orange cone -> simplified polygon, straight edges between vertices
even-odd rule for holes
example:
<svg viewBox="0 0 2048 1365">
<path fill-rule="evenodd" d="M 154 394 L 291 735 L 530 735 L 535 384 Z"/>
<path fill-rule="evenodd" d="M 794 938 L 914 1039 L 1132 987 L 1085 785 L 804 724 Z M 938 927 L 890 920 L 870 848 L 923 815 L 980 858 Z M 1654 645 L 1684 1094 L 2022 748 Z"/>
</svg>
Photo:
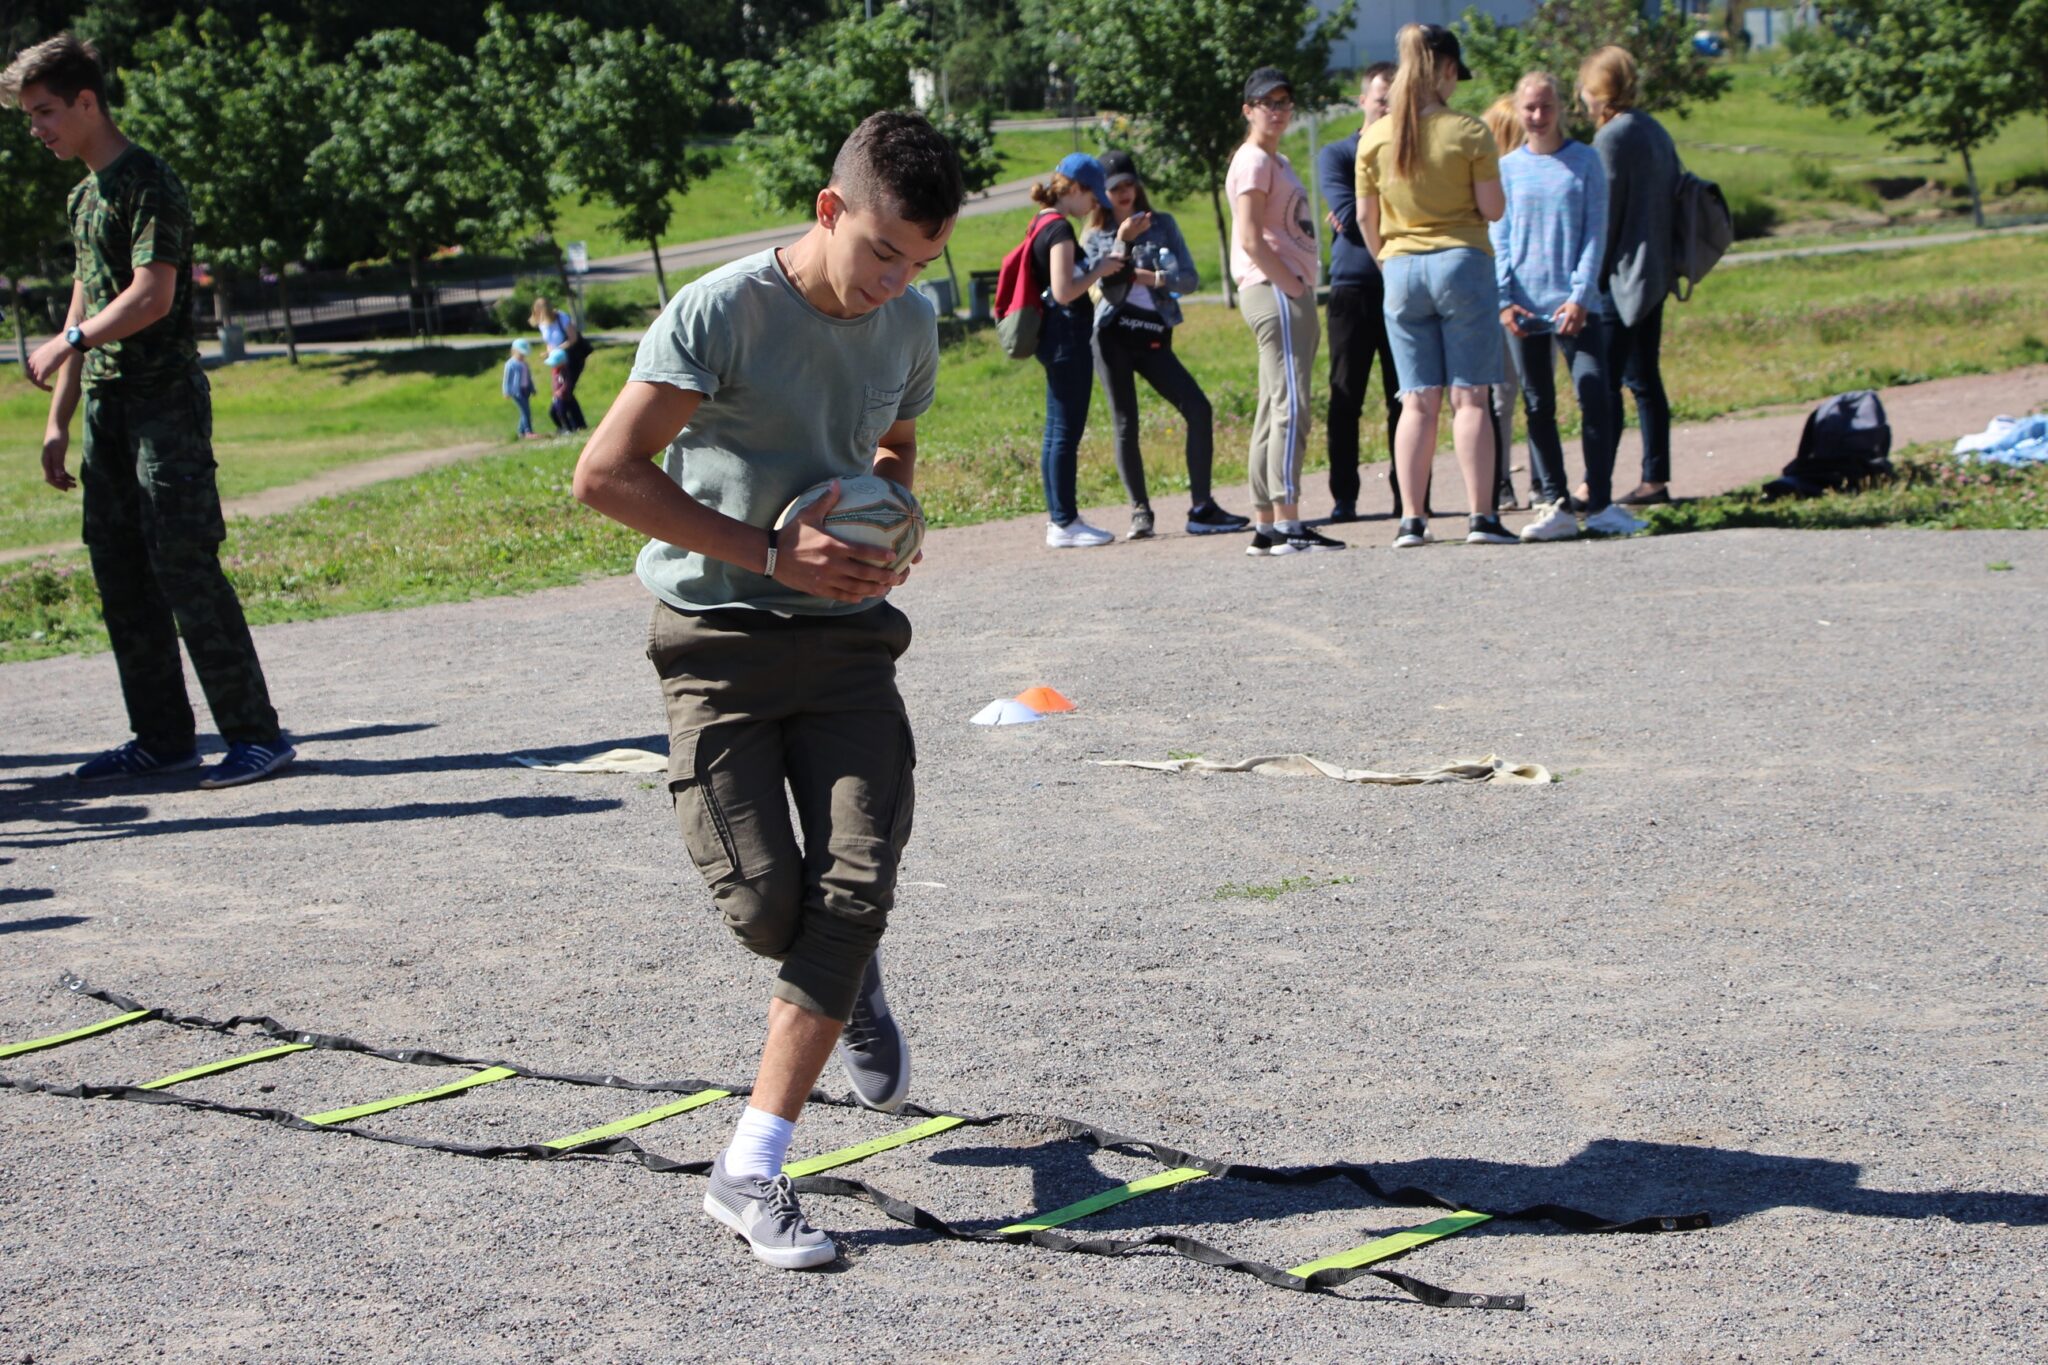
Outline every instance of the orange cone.
<svg viewBox="0 0 2048 1365">
<path fill-rule="evenodd" d="M 1030 688 L 1017 696 L 1016 700 L 1040 713 L 1062 713 L 1076 711 L 1076 705 L 1055 689 L 1041 685 Z"/>
</svg>

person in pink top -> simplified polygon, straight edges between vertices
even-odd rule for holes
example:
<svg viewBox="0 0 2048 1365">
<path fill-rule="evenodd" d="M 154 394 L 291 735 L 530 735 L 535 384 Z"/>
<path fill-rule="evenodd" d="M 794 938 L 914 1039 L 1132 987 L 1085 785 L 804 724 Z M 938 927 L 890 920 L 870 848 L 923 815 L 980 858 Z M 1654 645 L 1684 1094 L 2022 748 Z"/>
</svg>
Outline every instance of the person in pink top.
<svg viewBox="0 0 2048 1365">
<path fill-rule="evenodd" d="M 1318 256 L 1306 189 L 1279 147 L 1294 110 L 1290 81 L 1280 70 L 1263 66 L 1246 79 L 1243 109 L 1248 135 L 1231 160 L 1224 187 L 1232 209 L 1231 265 L 1239 290 L 1240 309 L 1256 340 L 1259 357 L 1258 397 L 1248 459 L 1250 492 L 1254 510 L 1254 536 L 1247 554 L 1269 556 L 1342 549 L 1344 544 L 1314 531 L 1299 519 L 1300 475 L 1309 424 L 1309 383 L 1320 334 L 1315 292 Z"/>
</svg>

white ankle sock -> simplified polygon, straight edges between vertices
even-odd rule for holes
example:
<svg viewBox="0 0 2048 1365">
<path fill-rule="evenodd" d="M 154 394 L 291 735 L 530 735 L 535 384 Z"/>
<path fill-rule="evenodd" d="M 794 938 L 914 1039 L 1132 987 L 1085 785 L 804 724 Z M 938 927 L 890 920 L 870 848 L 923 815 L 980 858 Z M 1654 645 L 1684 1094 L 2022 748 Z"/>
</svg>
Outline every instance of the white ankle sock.
<svg viewBox="0 0 2048 1365">
<path fill-rule="evenodd" d="M 725 1168 L 728 1174 L 742 1178 L 772 1178 L 780 1172 L 793 1138 L 794 1125 L 792 1121 L 750 1105 L 745 1110 L 724 1153 Z"/>
<path fill-rule="evenodd" d="M 1255 533 L 1270 539 L 1276 537 L 1276 529 L 1274 523 L 1269 520 L 1255 523 Z"/>
<path fill-rule="evenodd" d="M 1281 521 L 1277 523 L 1277 528 L 1282 535 L 1301 535 L 1305 528 L 1303 522 L 1298 519 Z"/>
</svg>

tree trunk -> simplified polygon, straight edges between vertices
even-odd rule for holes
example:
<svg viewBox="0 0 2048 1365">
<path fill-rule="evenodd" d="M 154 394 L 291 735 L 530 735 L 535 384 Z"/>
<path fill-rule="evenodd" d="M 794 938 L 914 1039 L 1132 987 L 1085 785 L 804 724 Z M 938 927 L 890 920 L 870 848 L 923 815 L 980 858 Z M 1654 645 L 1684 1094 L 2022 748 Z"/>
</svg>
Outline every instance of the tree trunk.
<svg viewBox="0 0 2048 1365">
<path fill-rule="evenodd" d="M 950 251 L 950 242 L 943 250 L 944 259 L 956 304 L 964 300 L 965 296 L 960 288 L 958 277 Z"/>
<path fill-rule="evenodd" d="M 421 275 L 419 251 L 408 247 L 407 256 L 409 276 L 408 309 L 409 326 L 416 340 L 422 337 L 426 329 L 426 307 Z"/>
<path fill-rule="evenodd" d="M 26 375 L 28 367 L 28 350 L 26 344 L 26 336 L 28 321 L 25 293 L 18 278 L 11 281 L 13 301 L 12 310 L 17 336 L 17 351 L 22 374 Z"/>
<path fill-rule="evenodd" d="M 558 275 L 566 298 L 574 301 L 575 291 L 566 267 L 566 254 L 558 240 L 550 236 L 549 241 L 553 248 Z M 577 320 L 580 329 L 583 320 L 578 316 Z"/>
<path fill-rule="evenodd" d="M 660 306 L 665 307 L 669 299 L 661 254 L 657 239 L 651 238 L 649 243 L 656 271 L 657 279 L 658 299 Z"/>
<path fill-rule="evenodd" d="M 1219 231 L 1220 274 L 1223 285 L 1226 307 L 1236 308 L 1237 303 L 1234 279 L 1230 268 L 1229 231 L 1223 208 L 1220 185 L 1212 180 L 1211 189 L 1212 206 Z"/>
<path fill-rule="evenodd" d="M 231 324 L 232 317 L 228 292 L 231 276 L 225 267 L 216 265 L 214 272 L 214 311 L 217 329 L 217 334 Z"/>
<path fill-rule="evenodd" d="M 1975 169 L 1970 147 L 1966 145 L 1959 148 L 1965 169 L 1974 227 L 1981 229 L 1986 226 L 1979 182 Z"/>
<path fill-rule="evenodd" d="M 280 262 L 278 269 L 277 289 L 287 348 L 289 363 L 296 367 L 299 362 L 291 311 L 291 305 L 287 284 L 287 273 L 284 263 Z"/>
</svg>

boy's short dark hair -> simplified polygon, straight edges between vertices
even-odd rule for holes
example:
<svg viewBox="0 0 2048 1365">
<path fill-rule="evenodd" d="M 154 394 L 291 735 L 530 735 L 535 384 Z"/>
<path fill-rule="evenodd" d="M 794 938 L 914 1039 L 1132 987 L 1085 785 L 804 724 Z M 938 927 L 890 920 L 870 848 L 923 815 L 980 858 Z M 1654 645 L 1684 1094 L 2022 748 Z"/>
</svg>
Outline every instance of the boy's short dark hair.
<svg viewBox="0 0 2048 1365">
<path fill-rule="evenodd" d="M 20 106 L 24 89 L 31 86 L 42 86 L 70 106 L 82 90 L 92 91 L 103 110 L 106 104 L 105 79 L 98 50 L 90 43 L 66 32 L 19 51 L 0 77 L 0 97 L 9 105 Z"/>
<path fill-rule="evenodd" d="M 928 238 L 936 238 L 950 220 L 958 215 L 966 194 L 959 157 L 950 142 L 924 116 L 914 113 L 885 111 L 869 116 L 847 139 L 836 156 L 830 183 L 850 207 L 863 210 L 886 209 L 923 229 Z"/>
<path fill-rule="evenodd" d="M 1372 63 L 1362 71 L 1360 78 L 1360 90 L 1362 91 L 1377 78 L 1384 78 L 1390 85 L 1399 71 L 1397 64 L 1387 61 Z"/>
</svg>

